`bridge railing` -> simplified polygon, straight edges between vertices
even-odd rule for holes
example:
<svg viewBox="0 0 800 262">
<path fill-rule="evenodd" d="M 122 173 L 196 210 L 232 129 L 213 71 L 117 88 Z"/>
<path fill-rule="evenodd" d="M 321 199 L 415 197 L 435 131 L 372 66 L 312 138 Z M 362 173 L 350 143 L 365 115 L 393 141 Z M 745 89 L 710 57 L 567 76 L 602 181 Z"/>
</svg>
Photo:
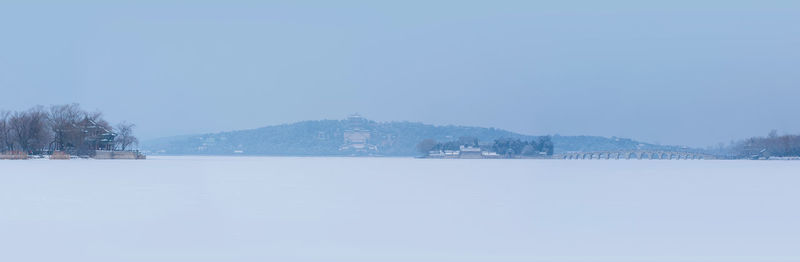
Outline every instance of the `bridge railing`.
<svg viewBox="0 0 800 262">
<path fill-rule="evenodd" d="M 604 159 L 608 160 L 625 159 L 630 159 L 665 160 L 700 160 L 717 159 L 715 156 L 707 154 L 688 152 L 658 151 L 597 151 L 593 152 L 573 152 L 557 154 L 552 158 L 559 159 L 577 159 L 581 160 Z"/>
</svg>

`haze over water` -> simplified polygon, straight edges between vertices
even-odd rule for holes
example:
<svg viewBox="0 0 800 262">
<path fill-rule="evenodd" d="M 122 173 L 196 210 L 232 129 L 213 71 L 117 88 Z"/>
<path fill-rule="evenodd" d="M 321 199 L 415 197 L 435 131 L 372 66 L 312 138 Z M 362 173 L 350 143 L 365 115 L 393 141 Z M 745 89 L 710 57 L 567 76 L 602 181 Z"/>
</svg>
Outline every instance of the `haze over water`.
<svg viewBox="0 0 800 262">
<path fill-rule="evenodd" d="M 125 120 L 137 124 L 142 139 L 242 129 L 307 120 L 338 119 L 355 112 L 378 121 L 417 121 L 442 125 L 451 124 L 502 128 L 530 135 L 592 135 L 626 137 L 643 141 L 701 147 L 767 133 L 771 128 L 790 133 L 800 133 L 800 122 L 796 120 L 800 55 L 796 44 L 800 41 L 800 4 L 796 1 L 713 1 L 546 1 L 425 1 L 373 2 L 351 1 L 322 2 L 182 1 L 96 3 L 92 1 L 52 2 L 24 1 L 0 3 L 0 92 L 0 109 L 19 110 L 38 104 L 82 103 L 87 109 L 100 109 L 115 123 Z"/>
</svg>

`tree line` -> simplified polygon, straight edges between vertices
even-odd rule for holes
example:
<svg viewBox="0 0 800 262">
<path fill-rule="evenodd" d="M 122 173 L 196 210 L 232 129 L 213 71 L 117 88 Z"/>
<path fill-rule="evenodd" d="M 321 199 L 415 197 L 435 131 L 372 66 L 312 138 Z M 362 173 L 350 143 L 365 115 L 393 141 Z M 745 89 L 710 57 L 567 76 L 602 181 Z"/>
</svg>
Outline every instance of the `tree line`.
<svg viewBox="0 0 800 262">
<path fill-rule="evenodd" d="M 8 152 L 13 151 L 31 154 L 46 154 L 58 151 L 80 155 L 92 155 L 97 150 L 129 150 L 133 145 L 138 144 L 138 139 L 133 135 L 134 124 L 123 122 L 113 127 L 104 119 L 101 111 L 89 112 L 80 108 L 79 104 L 68 104 L 64 105 L 54 105 L 49 107 L 37 106 L 21 111 L 0 111 L 0 152 Z"/>
<path fill-rule="evenodd" d="M 552 156 L 554 151 L 554 146 L 550 136 L 543 136 L 538 138 L 538 141 L 530 140 L 532 141 L 523 141 L 519 139 L 503 139 L 503 138 L 495 140 L 491 147 L 493 151 L 501 155 L 512 156 L 516 156 L 520 155 L 525 156 L 537 156 L 543 153 L 548 156 Z"/>
<path fill-rule="evenodd" d="M 460 150 L 461 146 L 479 148 L 483 151 L 488 151 L 495 152 L 499 155 L 507 157 L 528 156 L 528 157 L 545 155 L 552 156 L 554 151 L 554 145 L 550 136 L 542 136 L 536 140 L 524 141 L 520 139 L 503 138 L 495 139 L 491 144 L 480 144 L 478 139 L 469 137 L 462 137 L 454 141 L 442 142 L 438 142 L 432 139 L 426 139 L 420 142 L 417 146 L 417 150 L 425 156 L 432 151 L 443 151 L 448 150 L 455 151 Z"/>
<path fill-rule="evenodd" d="M 777 157 L 795 157 L 800 156 L 800 135 L 778 135 L 777 131 L 773 130 L 765 137 L 754 137 L 733 143 L 729 150 L 734 157 L 743 158 Z"/>
</svg>

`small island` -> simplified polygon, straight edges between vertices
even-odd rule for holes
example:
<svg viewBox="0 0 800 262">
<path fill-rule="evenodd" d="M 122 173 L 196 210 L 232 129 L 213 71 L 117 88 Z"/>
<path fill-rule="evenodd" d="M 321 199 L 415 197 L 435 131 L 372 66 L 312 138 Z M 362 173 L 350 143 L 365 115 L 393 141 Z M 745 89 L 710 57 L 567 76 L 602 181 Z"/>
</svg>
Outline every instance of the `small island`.
<svg viewBox="0 0 800 262">
<path fill-rule="evenodd" d="M 54 105 L 47 108 L 40 106 L 36 106 L 27 110 L 12 112 L 8 111 L 0 112 L 0 159 L 27 159 L 32 158 L 62 160 L 74 158 L 114 159 L 146 159 L 145 155 L 139 151 L 131 149 L 138 144 L 138 140 L 133 134 L 134 124 L 122 122 L 112 127 L 103 117 L 102 111 L 90 112 L 81 109 L 79 104 L 69 104 L 65 105 Z"/>
</svg>

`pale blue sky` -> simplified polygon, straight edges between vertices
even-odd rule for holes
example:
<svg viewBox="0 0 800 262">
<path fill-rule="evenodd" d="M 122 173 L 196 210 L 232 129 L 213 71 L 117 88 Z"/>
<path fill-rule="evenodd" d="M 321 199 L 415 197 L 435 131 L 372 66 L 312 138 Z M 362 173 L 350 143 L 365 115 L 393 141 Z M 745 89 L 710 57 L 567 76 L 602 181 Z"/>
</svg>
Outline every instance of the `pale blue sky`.
<svg viewBox="0 0 800 262">
<path fill-rule="evenodd" d="M 124 120 L 136 123 L 143 138 L 249 128 L 314 119 L 340 119 L 355 111 L 378 121 L 405 120 L 439 124 L 490 126 L 533 135 L 546 134 L 620 136 L 661 143 L 703 146 L 746 136 L 763 135 L 771 129 L 800 134 L 800 1 L 575 1 L 395 1 L 296 1 L 257 3 L 238 1 L 202 1 L 123 3 L 84 2 L 56 3 L 0 3 L 0 109 L 21 109 L 33 105 L 78 102 L 90 109 L 102 109 L 113 122 Z"/>
</svg>

